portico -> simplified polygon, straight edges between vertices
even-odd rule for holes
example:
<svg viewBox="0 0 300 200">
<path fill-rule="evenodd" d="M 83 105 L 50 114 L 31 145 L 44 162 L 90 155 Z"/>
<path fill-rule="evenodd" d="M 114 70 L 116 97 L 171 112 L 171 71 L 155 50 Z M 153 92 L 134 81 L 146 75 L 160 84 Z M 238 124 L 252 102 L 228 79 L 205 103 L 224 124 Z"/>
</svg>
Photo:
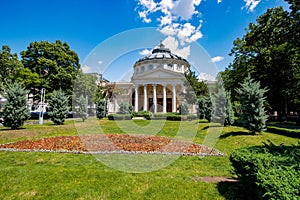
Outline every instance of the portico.
<svg viewBox="0 0 300 200">
<path fill-rule="evenodd" d="M 149 83 L 135 84 L 134 95 L 134 111 L 137 112 L 142 110 L 145 111 L 150 111 L 154 113 L 160 112 L 164 113 L 169 112 L 177 112 L 180 100 L 180 91 L 182 90 L 182 86 L 181 83 L 170 82 L 170 83 L 165 82 L 163 83 Z"/>
</svg>

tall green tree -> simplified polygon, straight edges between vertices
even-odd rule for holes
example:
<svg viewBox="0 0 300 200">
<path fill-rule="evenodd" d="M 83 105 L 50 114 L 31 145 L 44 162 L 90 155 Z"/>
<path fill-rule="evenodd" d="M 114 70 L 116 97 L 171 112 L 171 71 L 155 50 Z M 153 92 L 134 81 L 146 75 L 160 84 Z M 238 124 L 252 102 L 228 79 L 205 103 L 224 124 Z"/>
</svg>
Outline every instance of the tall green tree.
<svg viewBox="0 0 300 200">
<path fill-rule="evenodd" d="M 78 106 L 77 115 L 79 117 L 83 120 L 83 123 L 87 118 L 87 101 L 86 99 L 82 94 L 79 98 L 78 102 Z"/>
<path fill-rule="evenodd" d="M 267 90 L 266 89 L 262 89 L 259 82 L 255 81 L 249 77 L 248 77 L 240 84 L 240 88 L 237 88 L 236 91 L 239 96 L 239 101 L 241 102 L 242 106 L 242 111 L 241 118 L 243 122 L 245 127 L 249 130 L 254 133 L 257 132 L 262 132 L 266 130 L 266 121 L 268 116 L 264 108 L 265 97 L 264 94 L 265 94 Z"/>
<path fill-rule="evenodd" d="M 212 96 L 213 101 L 212 102 L 212 121 L 215 122 L 226 125 L 232 125 L 234 121 L 234 115 L 231 103 L 230 94 L 224 90 L 223 83 L 219 77 L 216 85 L 215 92 Z"/>
<path fill-rule="evenodd" d="M 96 114 L 98 119 L 101 119 L 105 117 L 106 113 L 106 103 L 105 99 L 98 99 L 97 103 L 97 107 Z"/>
<path fill-rule="evenodd" d="M 50 94 L 49 105 L 51 110 L 49 113 L 50 118 L 54 123 L 58 125 L 62 125 L 67 117 L 68 109 L 68 98 L 62 90 L 56 90 L 52 93 Z"/>
<path fill-rule="evenodd" d="M 0 93 L 4 91 L 2 90 L 10 84 L 12 84 L 17 80 L 18 76 L 18 75 L 23 68 L 23 64 L 22 63 L 18 58 L 17 54 L 15 53 L 11 53 L 11 50 L 9 46 L 4 46 L 6 45 L 2 46 L 2 50 L 0 52 Z"/>
<path fill-rule="evenodd" d="M 281 7 L 269 9 L 265 13 L 257 18 L 256 23 L 250 23 L 246 33 L 243 37 L 235 40 L 233 49 L 229 55 L 234 56 L 234 60 L 222 74 L 226 89 L 231 91 L 234 100 L 237 100 L 237 92 L 233 89 L 245 78 L 249 75 L 253 78 L 261 83 L 262 87 L 270 88 L 266 94 L 268 102 L 273 110 L 275 110 L 282 115 L 286 114 L 290 111 L 300 109 L 300 93 L 299 89 L 300 85 L 299 52 L 299 46 L 296 41 L 300 41 L 299 34 L 295 34 L 295 28 L 297 23 L 290 13 Z"/>
<path fill-rule="evenodd" d="M 5 127 L 9 127 L 12 129 L 16 129 L 22 126 L 23 126 L 24 122 L 30 118 L 29 110 L 27 104 L 27 95 L 29 91 L 28 91 L 21 87 L 22 86 L 18 83 L 14 83 L 16 84 L 11 85 L 10 84 L 5 92 L 4 97 L 6 98 L 6 102 L 0 115 L 4 120 L 3 124 Z"/>
<path fill-rule="evenodd" d="M 26 51 L 21 51 L 22 61 L 24 67 L 30 70 L 35 76 L 38 75 L 39 80 L 29 84 L 32 87 L 28 88 L 37 100 L 39 98 L 40 90 L 45 87 L 49 94 L 56 90 L 62 90 L 67 95 L 72 95 L 74 83 L 77 74 L 80 68 L 79 60 L 78 56 L 76 52 L 70 49 L 69 45 L 58 40 L 54 44 L 47 41 L 33 42 L 28 46 Z"/>
<path fill-rule="evenodd" d="M 197 102 L 197 98 L 198 98 L 202 95 L 208 95 L 208 90 L 207 85 L 203 82 L 198 80 L 198 79 L 194 71 L 189 70 L 189 72 L 187 73 L 185 73 L 185 80 L 184 82 L 185 90 L 181 95 L 188 104 L 194 104 Z"/>
<path fill-rule="evenodd" d="M 74 95 L 73 100 L 77 101 L 78 98 L 82 95 L 88 99 L 88 105 L 93 105 L 97 100 L 97 87 L 98 89 L 97 82 L 96 84 L 97 79 L 96 75 L 92 74 L 86 74 L 81 71 L 83 70 L 79 70 L 74 84 Z"/>
</svg>

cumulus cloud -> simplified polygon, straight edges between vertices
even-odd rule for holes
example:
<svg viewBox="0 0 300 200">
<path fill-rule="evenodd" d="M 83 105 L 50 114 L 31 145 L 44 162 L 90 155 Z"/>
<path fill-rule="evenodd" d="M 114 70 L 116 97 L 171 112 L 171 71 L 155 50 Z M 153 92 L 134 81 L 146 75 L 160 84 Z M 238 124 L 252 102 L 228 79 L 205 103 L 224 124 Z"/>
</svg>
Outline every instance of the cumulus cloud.
<svg viewBox="0 0 300 200">
<path fill-rule="evenodd" d="M 195 8 L 197 5 L 198 7 L 201 2 L 201 0 L 180 0 L 176 1 L 172 10 L 170 11 L 177 16 L 183 18 L 181 19 L 187 20 L 191 19 L 194 14 L 198 14 L 198 12 Z"/>
<path fill-rule="evenodd" d="M 197 77 L 199 81 L 216 81 L 216 77 L 210 74 L 204 73 L 200 73 L 198 77 Z"/>
<path fill-rule="evenodd" d="M 211 62 L 214 63 L 219 62 L 225 59 L 223 58 L 225 57 L 217 56 L 212 58 L 211 57 Z"/>
<path fill-rule="evenodd" d="M 86 65 L 84 65 L 82 69 L 83 73 L 90 73 L 91 71 L 91 67 Z"/>
<path fill-rule="evenodd" d="M 174 53 L 177 55 L 178 55 L 186 59 L 189 57 L 190 53 L 190 47 L 189 45 L 185 47 L 181 48 L 179 48 L 179 43 L 176 39 L 175 37 L 169 36 L 162 42 L 162 43 Z"/>
<path fill-rule="evenodd" d="M 245 6 L 242 7 L 243 10 L 244 8 L 250 11 L 251 12 L 255 11 L 254 10 L 261 1 L 262 0 L 244 0 L 245 4 L 246 2 Z"/>
<path fill-rule="evenodd" d="M 149 16 L 153 13 L 157 12 L 161 15 L 156 19 L 159 23 L 159 29 L 164 35 L 169 36 L 175 36 L 179 38 L 180 44 L 184 46 L 186 43 L 190 43 L 194 42 L 203 37 L 203 36 L 200 30 L 202 22 L 201 20 L 193 20 L 194 24 L 190 23 L 190 20 L 194 19 L 199 16 L 199 12 L 196 7 L 201 4 L 201 0 L 160 0 L 156 1 L 152 0 L 139 0 L 137 9 L 140 18 L 146 23 L 153 21 Z"/>
<path fill-rule="evenodd" d="M 156 3 L 152 0 L 139 0 L 138 5 L 139 5 L 143 8 L 141 12 L 140 10 L 139 13 L 138 11 L 139 17 L 144 21 L 142 22 L 149 23 L 152 21 L 149 17 L 148 19 L 149 12 L 150 13 L 156 12 L 157 8 L 157 3 Z"/>
<path fill-rule="evenodd" d="M 151 54 L 151 50 L 147 49 L 145 49 L 140 52 L 138 53 L 141 55 L 146 56 L 150 54 Z"/>
<path fill-rule="evenodd" d="M 218 4 L 222 2 L 222 0 L 217 0 L 217 2 Z"/>
<path fill-rule="evenodd" d="M 96 63 L 98 63 L 100 65 L 104 62 L 100 60 Z"/>
</svg>

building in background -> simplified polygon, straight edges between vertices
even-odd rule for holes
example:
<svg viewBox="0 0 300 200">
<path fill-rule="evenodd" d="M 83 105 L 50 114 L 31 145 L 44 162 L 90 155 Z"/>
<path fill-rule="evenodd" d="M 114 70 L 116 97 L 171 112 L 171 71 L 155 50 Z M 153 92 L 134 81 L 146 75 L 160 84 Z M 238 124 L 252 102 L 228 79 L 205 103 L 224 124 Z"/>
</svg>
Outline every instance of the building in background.
<svg viewBox="0 0 300 200">
<path fill-rule="evenodd" d="M 156 113 L 179 112 L 179 106 L 183 100 L 180 95 L 184 90 L 185 73 L 189 71 L 190 65 L 187 60 L 173 53 L 160 42 L 160 45 L 153 49 L 151 54 L 137 61 L 134 65 L 134 73 L 131 82 L 123 83 L 108 83 L 109 90 L 108 88 L 107 102 L 108 114 L 113 113 L 117 113 L 121 102 L 126 102 L 133 105 L 133 111 L 137 112 L 140 111 L 151 111 L 152 113 Z M 190 113 L 195 113 L 195 106 L 190 106 Z"/>
</svg>

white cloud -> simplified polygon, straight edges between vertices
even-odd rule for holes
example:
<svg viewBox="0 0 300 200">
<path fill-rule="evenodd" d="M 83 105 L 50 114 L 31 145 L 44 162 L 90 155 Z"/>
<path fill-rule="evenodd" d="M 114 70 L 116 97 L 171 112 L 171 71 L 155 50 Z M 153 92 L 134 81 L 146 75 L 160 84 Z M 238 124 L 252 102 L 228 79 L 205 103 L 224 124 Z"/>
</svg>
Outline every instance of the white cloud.
<svg viewBox="0 0 300 200">
<path fill-rule="evenodd" d="M 149 18 L 148 17 L 149 13 L 152 13 L 157 11 L 157 5 L 158 7 L 157 3 L 156 3 L 152 0 L 139 0 L 138 5 L 140 5 L 143 9 L 143 11 L 139 11 L 138 13 L 140 18 L 146 23 L 150 23 L 152 20 Z"/>
<path fill-rule="evenodd" d="M 161 33 L 165 35 L 171 36 L 176 34 L 176 30 L 170 25 L 167 25 L 169 26 L 166 26 L 160 30 Z"/>
<path fill-rule="evenodd" d="M 200 73 L 198 77 L 197 77 L 199 81 L 216 81 L 216 77 L 210 74 L 204 73 Z"/>
<path fill-rule="evenodd" d="M 84 65 L 84 67 L 82 69 L 83 73 L 90 73 L 91 71 L 91 67 L 86 65 Z"/>
<path fill-rule="evenodd" d="M 198 6 L 201 2 L 201 0 L 180 0 L 176 1 L 172 10 L 170 11 L 177 16 L 182 18 L 183 20 L 187 20 L 191 19 L 194 14 L 198 14 L 198 12 L 195 8 L 195 6 Z"/>
<path fill-rule="evenodd" d="M 218 4 L 222 2 L 222 0 L 217 0 L 217 2 Z"/>
<path fill-rule="evenodd" d="M 174 53 L 177 55 L 178 55 L 186 59 L 189 57 L 190 53 L 190 46 L 182 47 L 184 48 L 179 48 L 179 43 L 176 39 L 175 37 L 169 36 L 162 42 L 162 43 Z"/>
<path fill-rule="evenodd" d="M 145 49 L 140 52 L 138 53 L 141 55 L 146 56 L 150 54 L 151 54 L 151 50 L 147 49 Z"/>
<path fill-rule="evenodd" d="M 148 23 L 152 21 L 149 14 L 156 13 L 160 15 L 157 19 L 159 23 L 159 29 L 164 35 L 169 36 L 175 36 L 180 39 L 180 43 L 183 47 L 187 43 L 192 43 L 203 37 L 203 36 L 200 30 L 202 22 L 201 20 L 194 20 L 199 16 L 199 12 L 196 7 L 201 4 L 202 0 L 148 0 L 139 0 L 137 8 L 139 16 L 143 22 Z M 193 20 L 193 23 L 189 22 Z"/>
<path fill-rule="evenodd" d="M 150 23 L 152 20 L 151 19 L 147 17 L 148 13 L 147 11 L 141 11 L 143 12 L 139 12 L 140 19 L 141 17 L 143 21 L 143 22 L 148 23 Z"/>
<path fill-rule="evenodd" d="M 100 60 L 96 63 L 98 63 L 100 65 L 104 62 Z"/>
<path fill-rule="evenodd" d="M 242 7 L 243 10 L 245 8 L 251 12 L 255 11 L 254 10 L 261 1 L 262 0 L 244 0 L 245 4 L 246 2 L 245 6 Z"/>
<path fill-rule="evenodd" d="M 180 24 L 176 23 L 171 25 L 166 26 L 160 30 L 161 33 L 167 36 L 172 36 L 176 35 L 179 39 L 180 41 L 180 43 L 183 47 L 186 43 L 190 43 L 194 42 L 203 37 L 203 35 L 200 30 L 201 26 L 201 24 L 197 27 L 194 26 L 190 23 Z M 202 22 L 201 20 L 200 23 Z"/>
<path fill-rule="evenodd" d="M 225 57 L 217 56 L 212 58 L 211 57 L 211 62 L 214 63 L 222 61 L 224 58 Z"/>
</svg>

